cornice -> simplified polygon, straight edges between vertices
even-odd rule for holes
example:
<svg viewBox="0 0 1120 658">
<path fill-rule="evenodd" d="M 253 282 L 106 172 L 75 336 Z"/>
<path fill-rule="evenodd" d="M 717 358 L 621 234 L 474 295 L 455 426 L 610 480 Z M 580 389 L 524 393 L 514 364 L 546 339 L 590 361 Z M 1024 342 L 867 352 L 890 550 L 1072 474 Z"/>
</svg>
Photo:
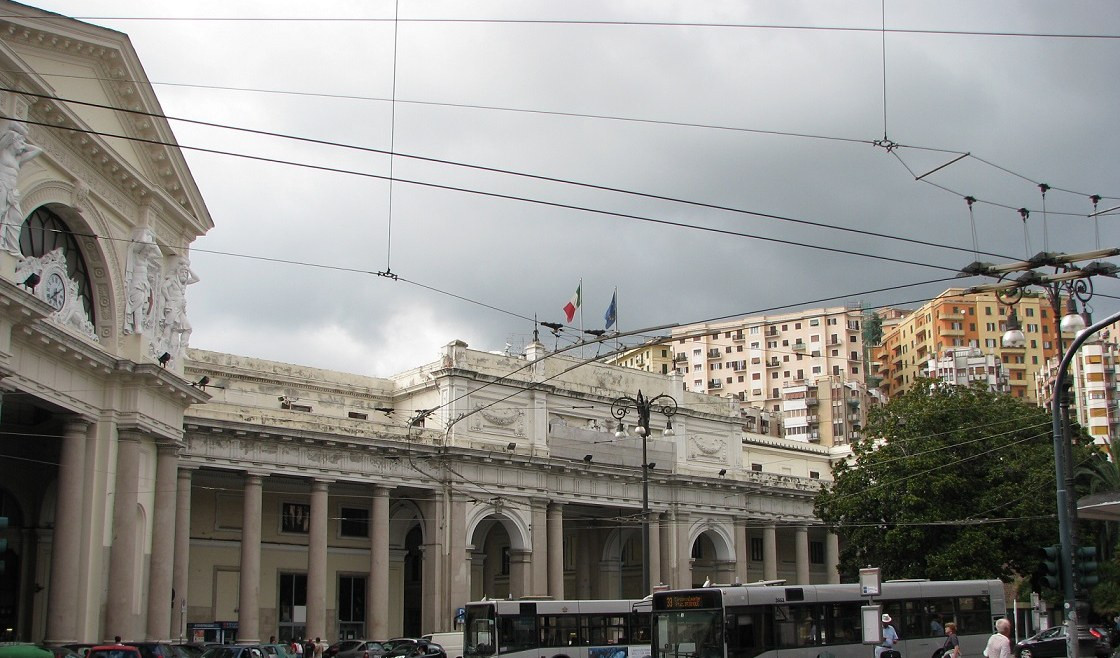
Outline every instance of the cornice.
<svg viewBox="0 0 1120 658">
<path fill-rule="evenodd" d="M 127 133 L 124 137 L 160 142 L 149 144 L 136 143 L 136 150 L 152 174 L 151 179 L 116 156 L 103 137 L 83 132 L 89 129 L 64 102 L 31 96 L 22 96 L 29 104 L 29 120 L 69 130 L 55 132 L 77 152 L 96 166 L 103 177 L 136 203 L 159 199 L 170 209 L 178 209 L 200 235 L 214 226 L 169 126 L 163 117 L 151 117 L 137 112 L 163 115 L 158 101 L 126 36 L 120 33 L 70 20 L 38 24 L 35 16 L 5 16 L 0 22 L 0 57 L 9 60 L 7 69 L 19 69 L 19 73 L 6 73 L 17 85 L 34 93 L 54 96 L 54 87 L 47 80 L 31 71 L 12 46 L 32 47 L 81 62 L 86 67 L 93 63 L 112 105 L 126 111 L 117 113 Z"/>
</svg>

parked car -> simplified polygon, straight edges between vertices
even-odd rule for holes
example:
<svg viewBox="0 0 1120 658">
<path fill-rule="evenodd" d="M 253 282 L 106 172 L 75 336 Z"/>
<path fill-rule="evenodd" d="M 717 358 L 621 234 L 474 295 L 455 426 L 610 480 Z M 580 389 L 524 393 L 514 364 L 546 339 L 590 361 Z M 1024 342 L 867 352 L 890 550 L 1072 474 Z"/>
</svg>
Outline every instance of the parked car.
<svg viewBox="0 0 1120 658">
<path fill-rule="evenodd" d="M 363 640 L 341 640 L 328 646 L 324 653 L 324 658 L 333 658 L 343 651 L 348 651 L 354 648 L 360 644 Z"/>
<path fill-rule="evenodd" d="M 426 640 L 406 638 L 400 638 L 387 642 L 388 648 L 381 658 L 447 658 L 447 654 L 440 645 Z"/>
<path fill-rule="evenodd" d="M 201 643 L 176 643 L 171 646 L 176 649 L 182 658 L 201 658 L 201 656 L 209 646 Z"/>
<path fill-rule="evenodd" d="M 219 645 L 208 648 L 203 654 L 201 658 L 270 658 L 268 651 L 260 645 Z"/>
<path fill-rule="evenodd" d="M 64 645 L 64 647 L 73 651 L 78 654 L 81 658 L 85 658 L 94 644 L 86 643 L 75 643 Z"/>
<path fill-rule="evenodd" d="M 1013 654 L 1018 658 L 1057 658 L 1067 656 L 1066 646 L 1067 634 L 1065 625 L 1059 625 L 1044 630 L 1015 644 L 1013 648 Z M 1082 628 L 1079 632 L 1079 645 L 1082 649 L 1082 656 L 1094 655 L 1098 658 L 1109 658 L 1111 651 L 1111 645 L 1106 634 L 1091 628 Z M 1085 653 L 1091 646 L 1094 653 L 1090 654 Z"/>
<path fill-rule="evenodd" d="M 125 645 L 139 648 L 142 658 L 183 658 L 178 650 L 169 644 L 156 642 L 124 642 Z"/>
<path fill-rule="evenodd" d="M 356 641 L 357 645 L 345 650 L 341 650 L 336 654 L 334 658 L 380 658 L 386 651 L 382 642 L 371 640 L 362 640 Z"/>
<path fill-rule="evenodd" d="M 31 643 L 5 643 L 0 648 L 0 658 L 51 658 L 53 654 L 47 649 Z"/>
<path fill-rule="evenodd" d="M 460 631 L 458 632 L 444 632 L 427 634 L 422 636 L 421 639 L 438 644 L 441 646 L 449 658 L 462 658 L 463 650 L 464 633 Z"/>
<path fill-rule="evenodd" d="M 273 643 L 261 645 L 268 653 L 272 658 L 293 658 L 293 654 L 288 644 Z"/>
<path fill-rule="evenodd" d="M 138 647 L 120 644 L 114 644 L 112 645 L 98 645 L 90 648 L 86 658 L 143 658 Z"/>
</svg>

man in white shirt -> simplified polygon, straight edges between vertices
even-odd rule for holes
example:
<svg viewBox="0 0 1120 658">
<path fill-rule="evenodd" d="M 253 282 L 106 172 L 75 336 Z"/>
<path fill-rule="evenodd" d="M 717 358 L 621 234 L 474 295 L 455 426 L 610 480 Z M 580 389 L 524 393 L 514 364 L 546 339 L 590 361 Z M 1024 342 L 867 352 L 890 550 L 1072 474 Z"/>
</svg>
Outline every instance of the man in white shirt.
<svg viewBox="0 0 1120 658">
<path fill-rule="evenodd" d="M 997 632 L 990 637 L 983 654 L 987 658 L 1011 658 L 1011 642 L 1010 638 L 1011 630 L 1011 624 L 1009 620 L 1005 618 L 1000 618 L 995 624 Z"/>
</svg>

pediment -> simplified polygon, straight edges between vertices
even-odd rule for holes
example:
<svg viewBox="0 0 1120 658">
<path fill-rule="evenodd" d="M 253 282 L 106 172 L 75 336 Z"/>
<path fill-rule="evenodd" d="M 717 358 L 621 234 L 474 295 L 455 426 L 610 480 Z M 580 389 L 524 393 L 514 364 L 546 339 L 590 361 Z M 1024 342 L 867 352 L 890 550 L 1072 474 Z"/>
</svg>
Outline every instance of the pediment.
<svg viewBox="0 0 1120 658">
<path fill-rule="evenodd" d="M 140 204 L 156 201 L 165 209 L 173 209 L 201 235 L 214 226 L 210 215 L 157 99 L 127 35 L 15 3 L 4 2 L 0 28 L 0 87 L 27 92 L 19 94 L 0 91 L 7 102 L 0 102 L 0 107 L 27 121 L 33 129 L 48 130 L 90 162 L 127 197 Z"/>
</svg>

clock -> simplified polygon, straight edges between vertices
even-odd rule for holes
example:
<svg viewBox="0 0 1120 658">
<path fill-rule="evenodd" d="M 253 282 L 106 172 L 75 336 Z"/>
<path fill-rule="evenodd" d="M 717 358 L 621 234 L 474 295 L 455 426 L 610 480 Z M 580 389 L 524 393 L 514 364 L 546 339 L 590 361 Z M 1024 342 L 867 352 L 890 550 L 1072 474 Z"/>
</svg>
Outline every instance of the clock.
<svg viewBox="0 0 1120 658">
<path fill-rule="evenodd" d="M 43 294 L 45 301 L 53 307 L 56 311 L 60 311 L 65 305 L 67 300 L 67 287 L 64 280 L 58 272 L 51 272 L 44 281 L 43 286 Z"/>
</svg>

